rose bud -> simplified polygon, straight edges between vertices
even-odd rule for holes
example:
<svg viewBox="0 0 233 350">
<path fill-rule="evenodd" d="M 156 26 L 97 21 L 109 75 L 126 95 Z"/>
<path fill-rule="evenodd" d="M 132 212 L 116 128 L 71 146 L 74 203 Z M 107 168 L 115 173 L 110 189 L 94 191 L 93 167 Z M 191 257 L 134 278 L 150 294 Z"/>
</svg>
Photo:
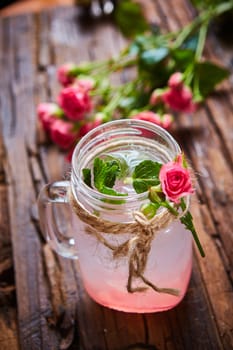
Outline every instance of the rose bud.
<svg viewBox="0 0 233 350">
<path fill-rule="evenodd" d="M 40 103 L 37 108 L 37 114 L 40 121 L 45 131 L 50 131 L 51 125 L 55 122 L 57 118 L 61 117 L 63 115 L 63 111 L 54 103 Z"/>
<path fill-rule="evenodd" d="M 140 210 L 145 216 L 148 220 L 152 219 L 155 215 L 157 211 L 158 207 L 155 203 L 147 203 L 143 204 L 140 208 Z"/>
<path fill-rule="evenodd" d="M 78 85 L 73 85 L 75 86 L 70 86 L 63 89 L 58 97 L 58 102 L 60 106 L 64 111 L 68 119 L 75 121 L 78 121 L 83 119 L 86 113 L 90 112 L 92 109 L 92 104 L 90 96 L 89 96 L 88 92 Z"/>
<path fill-rule="evenodd" d="M 51 140 L 55 143 L 61 148 L 65 150 L 70 148 L 75 142 L 78 138 L 78 136 L 77 131 L 74 131 L 74 127 L 73 123 L 58 119 L 53 123 L 51 127 L 50 134 Z"/>
<path fill-rule="evenodd" d="M 190 113 L 194 112 L 197 108 L 197 104 L 193 102 L 193 96 L 191 91 L 189 87 L 185 86 L 183 86 L 179 89 L 170 89 L 166 90 L 162 96 L 163 102 L 174 111 Z"/>
<path fill-rule="evenodd" d="M 79 86 L 81 88 L 85 91 L 88 92 L 93 89 L 96 83 L 95 80 L 90 77 L 82 77 L 84 78 L 76 79 L 76 80 L 74 84 L 75 85 Z"/>
<path fill-rule="evenodd" d="M 57 76 L 58 80 L 63 86 L 67 86 L 73 83 L 75 79 L 75 75 L 73 72 L 76 66 L 74 63 L 66 63 L 58 68 L 57 72 Z"/>
<path fill-rule="evenodd" d="M 173 73 L 170 77 L 168 81 L 168 86 L 172 89 L 176 89 L 182 87 L 183 83 L 183 74 L 179 72 L 174 72 L 176 73 Z"/>
<path fill-rule="evenodd" d="M 163 121 L 160 116 L 160 115 L 151 111 L 142 111 L 137 114 L 130 117 L 131 119 L 135 119 L 147 121 L 160 126 L 162 127 L 166 126 L 170 126 L 170 124 L 165 122 L 164 124 Z"/>
</svg>

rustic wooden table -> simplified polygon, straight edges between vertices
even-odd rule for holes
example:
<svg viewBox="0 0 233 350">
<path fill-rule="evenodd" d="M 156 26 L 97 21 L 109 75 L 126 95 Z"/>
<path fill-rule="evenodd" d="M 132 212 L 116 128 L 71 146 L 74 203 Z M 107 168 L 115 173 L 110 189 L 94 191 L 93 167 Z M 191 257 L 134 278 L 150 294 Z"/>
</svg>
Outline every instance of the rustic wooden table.
<svg viewBox="0 0 233 350">
<path fill-rule="evenodd" d="M 125 41 L 111 23 L 103 20 L 86 24 L 82 23 L 74 7 L 52 9 L 39 14 L 30 14 L 0 19 L 0 237 L 0 350 L 69 349 L 95 350 L 152 349 L 204 349 L 233 349 L 233 240 L 232 231 L 233 223 L 232 206 L 233 200 L 232 165 L 233 96 L 230 81 L 225 82 L 217 93 L 193 116 L 179 116 L 175 122 L 174 135 L 185 150 L 197 175 L 197 193 L 192 209 L 198 231 L 206 253 L 206 259 L 200 258 L 198 254 L 194 254 L 192 277 L 187 294 L 179 306 L 167 312 L 150 314 L 131 314 L 114 311 L 96 304 L 85 293 L 80 276 L 78 263 L 58 257 L 44 242 L 39 229 L 36 207 L 36 198 L 43 183 L 61 178 L 68 168 L 63 155 L 53 146 L 44 143 L 43 135 L 39 132 L 36 115 L 36 105 L 43 101 L 55 100 L 59 89 L 56 77 L 56 68 L 59 64 L 72 60 L 77 61 L 109 57 L 125 46 Z M 194 10 L 186 0 L 168 1 L 148 1 L 145 5 L 150 18 L 166 30 L 179 28 L 194 16 Z M 205 56 L 232 68 L 232 51 L 224 49 L 214 35 L 210 35 Z"/>
</svg>

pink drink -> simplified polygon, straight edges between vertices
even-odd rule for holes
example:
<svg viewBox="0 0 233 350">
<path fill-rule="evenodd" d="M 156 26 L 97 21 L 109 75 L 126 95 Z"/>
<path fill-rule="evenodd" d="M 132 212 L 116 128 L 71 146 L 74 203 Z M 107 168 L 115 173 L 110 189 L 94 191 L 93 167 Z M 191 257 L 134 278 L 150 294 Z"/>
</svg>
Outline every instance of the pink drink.
<svg viewBox="0 0 233 350">
<path fill-rule="evenodd" d="M 112 251 L 97 240 L 95 236 L 86 233 L 85 230 L 86 225 L 78 220 L 76 216 L 73 218 L 77 228 L 77 246 L 81 272 L 85 287 L 90 296 L 97 302 L 105 306 L 115 309 L 128 312 L 151 312 L 167 310 L 173 307 L 180 302 L 186 291 L 190 277 L 192 265 L 192 239 L 191 235 L 178 220 L 175 221 L 165 229 L 160 231 L 153 240 L 144 276 L 157 286 L 163 288 L 171 288 L 178 289 L 180 293 L 178 297 L 164 293 L 159 293 L 150 288 L 143 292 L 128 293 L 126 286 L 129 273 L 128 260 L 128 256 L 122 258 L 113 259 Z M 144 159 L 148 159 L 149 155 L 148 152 L 129 151 L 122 151 L 120 155 L 132 168 Z M 117 222 L 128 222 L 132 219 L 131 215 L 121 204 L 121 213 L 107 214 L 106 220 Z M 101 233 L 110 244 L 118 245 L 131 237 L 128 235 L 118 235 Z M 132 185 L 127 185 L 120 181 L 117 181 L 117 190 L 122 192 L 133 193 Z M 120 158 L 118 152 L 113 152 L 109 155 Z M 142 281 L 135 281 L 134 285 L 143 286 Z M 105 154 L 104 158 L 110 154 Z M 150 155 L 150 158 L 155 158 Z M 138 204 L 140 208 L 140 201 Z"/>
<path fill-rule="evenodd" d="M 160 287 L 170 287 L 178 289 L 180 293 L 179 297 L 170 295 L 163 293 L 157 293 L 150 288 L 145 292 L 128 293 L 126 287 L 128 275 L 128 263 L 127 258 L 117 261 L 112 260 L 111 251 L 100 243 L 96 241 L 95 237 L 89 237 L 79 229 L 79 243 L 78 248 L 81 272 L 85 287 L 89 295 L 97 302 L 105 306 L 115 309 L 128 312 L 153 312 L 167 310 L 173 307 L 179 303 L 183 297 L 186 291 L 190 277 L 192 265 L 192 241 L 190 233 L 186 231 L 179 222 L 175 222 L 166 230 L 162 231 L 154 241 L 151 248 L 152 252 L 149 257 L 145 274 L 149 278 L 151 282 Z M 112 242 L 116 242 L 116 238 L 112 237 Z"/>
<path fill-rule="evenodd" d="M 136 165 L 144 160 L 152 160 L 163 164 L 173 160 L 181 151 L 175 140 L 163 129 L 153 124 L 136 120 L 119 120 L 102 125 L 89 133 L 77 144 L 72 158 L 71 181 L 60 181 L 48 184 L 41 190 L 38 201 L 41 227 L 46 240 L 57 253 L 68 258 L 79 259 L 80 268 L 85 287 L 90 296 L 99 303 L 111 308 L 128 312 L 156 312 L 170 309 L 180 302 L 186 291 L 191 273 L 192 261 L 192 238 L 190 232 L 186 230 L 179 220 L 173 220 L 170 224 L 162 225 L 163 229 L 159 231 L 152 231 L 151 222 L 149 228 L 144 228 L 139 221 L 135 221 L 135 213 L 140 213 L 140 206 L 149 202 L 148 193 L 136 194 L 130 180 L 133 171 Z M 115 182 L 115 191 L 128 193 L 127 197 L 117 197 L 106 195 L 97 191 L 93 186 L 86 185 L 83 180 L 83 168 L 92 168 L 93 160 L 97 157 L 102 158 L 111 156 L 119 158 L 127 165 L 126 179 L 120 178 Z M 130 239 L 129 249 L 115 259 L 112 252 L 122 244 Z M 168 288 L 179 292 L 179 296 L 153 290 L 150 283 L 159 288 Z M 160 208 L 156 214 L 156 226 L 161 220 L 161 214 L 166 216 L 166 209 Z M 129 275 L 130 257 L 134 257 L 134 264 Z M 135 291 L 135 287 L 148 289 Z M 148 225 L 148 221 L 144 221 L 144 225 Z M 151 248 L 146 252 L 145 247 Z"/>
</svg>

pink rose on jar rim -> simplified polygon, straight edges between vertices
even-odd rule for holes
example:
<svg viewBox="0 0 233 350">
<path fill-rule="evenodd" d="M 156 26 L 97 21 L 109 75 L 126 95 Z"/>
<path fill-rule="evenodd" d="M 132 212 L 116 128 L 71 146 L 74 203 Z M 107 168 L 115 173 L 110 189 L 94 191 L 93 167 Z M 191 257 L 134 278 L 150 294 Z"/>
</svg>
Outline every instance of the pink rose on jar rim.
<svg viewBox="0 0 233 350">
<path fill-rule="evenodd" d="M 92 102 L 90 97 L 88 91 L 87 91 L 78 85 L 72 85 L 74 86 L 69 86 L 63 89 L 58 97 L 58 102 L 60 106 L 64 111 L 68 119 L 72 120 L 73 121 L 77 121 L 81 120 L 86 116 L 84 115 L 92 110 Z"/>
<path fill-rule="evenodd" d="M 66 150 L 73 146 L 74 142 L 78 139 L 78 135 L 77 131 L 74 131 L 74 124 L 63 120 L 57 119 L 52 125 L 50 130 L 50 134 L 51 140 L 55 143 L 61 148 L 65 150 Z"/>
<path fill-rule="evenodd" d="M 76 67 L 75 64 L 71 63 L 66 63 L 64 64 L 58 68 L 57 72 L 57 76 L 58 80 L 63 86 L 67 86 L 71 84 L 72 84 L 75 79 L 75 77 L 76 76 L 72 75 L 72 70 Z"/>
<path fill-rule="evenodd" d="M 181 203 L 180 202 L 180 198 L 188 195 L 193 193 L 194 191 L 191 181 L 190 173 L 188 169 L 183 166 L 184 161 L 182 154 L 179 154 L 175 160 L 162 165 L 159 175 L 159 179 L 161 183 L 162 190 L 163 192 L 169 200 L 177 204 Z"/>
</svg>

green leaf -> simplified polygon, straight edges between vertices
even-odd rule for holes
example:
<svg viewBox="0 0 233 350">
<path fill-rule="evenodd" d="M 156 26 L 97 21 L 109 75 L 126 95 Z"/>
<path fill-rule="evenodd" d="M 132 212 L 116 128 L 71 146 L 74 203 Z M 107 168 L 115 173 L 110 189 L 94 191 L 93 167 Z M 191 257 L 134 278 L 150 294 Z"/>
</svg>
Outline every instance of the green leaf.
<svg viewBox="0 0 233 350">
<path fill-rule="evenodd" d="M 120 193 L 111 188 L 108 187 L 103 185 L 101 188 L 101 191 L 100 192 L 107 195 L 116 196 L 127 196 L 127 194 L 125 193 Z M 111 203 L 114 202 L 115 204 L 115 201 L 111 201 Z M 120 202 L 118 201 L 117 201 L 118 203 Z"/>
<path fill-rule="evenodd" d="M 159 184 L 159 180 L 157 179 L 151 179 L 147 178 L 149 179 L 135 179 L 133 182 L 133 186 L 136 192 L 138 193 L 142 193 L 147 191 L 151 186 L 155 186 Z"/>
<path fill-rule="evenodd" d="M 116 178 L 120 175 L 121 171 L 121 169 L 119 163 L 116 159 L 108 160 L 104 160 L 98 157 L 94 159 L 93 171 L 94 173 L 94 184 L 96 189 L 100 192 L 108 195 L 119 196 L 124 196 L 128 194 L 118 192 L 111 188 L 115 185 Z"/>
<path fill-rule="evenodd" d="M 122 1 L 118 1 L 117 5 L 114 12 L 114 18 L 116 23 L 124 35 L 128 37 L 132 37 L 149 29 L 149 25 L 143 15 L 142 9 L 140 4 L 136 3 L 131 0 L 126 0 Z"/>
<path fill-rule="evenodd" d="M 198 38 L 199 36 L 197 33 L 195 34 L 187 39 L 186 39 L 182 45 L 183 50 L 184 49 L 188 49 L 194 51 L 196 51 L 197 46 L 198 42 Z"/>
<path fill-rule="evenodd" d="M 159 184 L 160 183 L 159 178 L 159 172 L 162 165 L 161 163 L 150 161 L 152 160 L 145 160 L 136 166 L 132 175 L 133 181 L 133 186 L 136 192 L 138 193 L 142 193 L 148 190 L 151 186 L 155 186 Z"/>
<path fill-rule="evenodd" d="M 91 170 L 89 168 L 85 168 L 83 169 L 82 170 L 83 176 L 83 180 L 85 183 L 86 184 L 90 187 L 92 188 L 91 181 Z"/>
<path fill-rule="evenodd" d="M 197 92 L 203 99 L 209 95 L 214 89 L 216 85 L 229 76 L 230 72 L 226 69 L 216 65 L 211 62 L 205 61 L 207 62 L 196 63 L 195 68 L 194 90 L 194 92 Z"/>
<path fill-rule="evenodd" d="M 135 36 L 136 37 L 129 46 L 129 54 L 132 55 L 139 55 L 139 54 L 151 49 L 162 46 L 162 47 L 166 47 L 167 43 L 163 36 L 159 35 L 159 33 L 149 33 L 151 34 L 145 33 L 147 34 Z"/>
<path fill-rule="evenodd" d="M 155 162 L 151 160 L 145 160 L 143 161 L 135 167 L 133 174 L 133 178 L 135 179 L 138 178 L 144 179 L 149 178 L 158 178 L 159 173 L 162 165 L 161 163 Z"/>
<path fill-rule="evenodd" d="M 194 62 L 195 54 L 195 52 L 189 49 L 176 49 L 172 51 L 171 55 L 174 61 L 174 70 L 177 71 L 185 71 L 188 65 L 190 65 L 190 63 Z"/>
<path fill-rule="evenodd" d="M 169 52 L 168 48 L 166 47 L 158 47 L 160 48 L 156 48 L 144 51 L 140 56 L 140 59 L 141 63 L 147 66 L 153 66 L 158 63 L 165 59 L 168 56 Z"/>
<path fill-rule="evenodd" d="M 93 170 L 94 170 L 94 183 L 95 187 L 99 190 L 104 186 L 106 186 L 112 188 L 114 185 L 116 178 L 117 175 L 120 169 L 118 163 L 117 163 L 113 161 L 109 161 L 105 162 L 104 160 L 99 158 L 95 158 Z"/>
<path fill-rule="evenodd" d="M 118 155 L 118 158 L 117 158 L 113 156 L 108 154 L 105 158 L 105 163 L 107 160 L 107 164 L 111 165 L 112 163 L 117 165 L 119 170 L 118 169 L 118 173 L 116 175 L 118 179 L 120 179 L 127 176 L 128 175 L 129 167 L 126 161 L 122 156 Z"/>
</svg>

